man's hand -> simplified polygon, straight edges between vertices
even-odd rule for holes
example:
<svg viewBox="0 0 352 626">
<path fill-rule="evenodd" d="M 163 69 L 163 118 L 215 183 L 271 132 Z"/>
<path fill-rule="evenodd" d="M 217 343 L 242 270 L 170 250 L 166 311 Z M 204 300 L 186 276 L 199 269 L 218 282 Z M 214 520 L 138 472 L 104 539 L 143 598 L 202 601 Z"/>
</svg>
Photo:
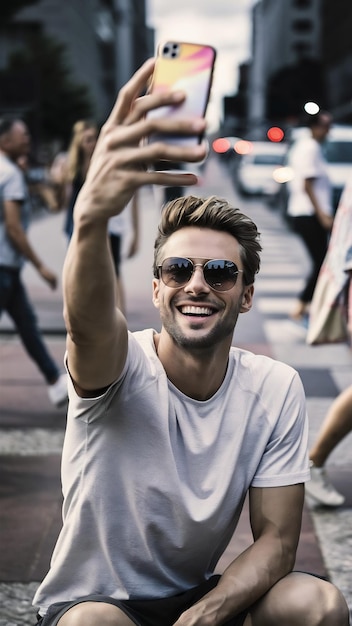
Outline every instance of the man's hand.
<svg viewBox="0 0 352 626">
<path fill-rule="evenodd" d="M 43 279 L 47 282 L 52 290 L 55 290 L 57 287 L 57 276 L 50 270 L 43 265 L 38 266 L 38 272 Z"/>
<path fill-rule="evenodd" d="M 206 154 L 205 145 L 193 146 L 172 146 L 162 142 L 151 144 L 146 143 L 148 136 L 155 133 L 180 134 L 190 135 L 204 131 L 206 125 L 204 118 L 177 120 L 167 117 L 159 119 L 146 118 L 148 111 L 163 106 L 181 103 L 185 97 L 182 92 L 169 92 L 139 96 L 153 73 L 154 61 L 150 59 L 138 70 L 127 84 L 121 89 L 112 113 L 102 129 L 92 158 L 85 183 L 79 195 L 75 209 L 76 221 L 83 217 L 85 222 L 105 222 L 112 216 L 121 212 L 138 188 L 147 185 L 189 186 L 197 183 L 197 177 L 192 174 L 179 172 L 171 173 L 155 171 L 152 166 L 156 161 L 165 160 L 179 162 L 195 162 L 202 161 Z"/>
</svg>

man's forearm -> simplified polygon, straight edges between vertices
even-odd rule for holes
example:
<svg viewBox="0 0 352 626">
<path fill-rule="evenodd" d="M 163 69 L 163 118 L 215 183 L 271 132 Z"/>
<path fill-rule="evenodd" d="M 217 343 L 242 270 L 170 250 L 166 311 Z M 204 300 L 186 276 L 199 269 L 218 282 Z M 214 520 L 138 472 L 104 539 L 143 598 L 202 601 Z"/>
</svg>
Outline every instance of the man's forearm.
<svg viewBox="0 0 352 626">
<path fill-rule="evenodd" d="M 280 579 L 292 570 L 296 554 L 286 549 L 278 539 L 271 539 L 266 535 L 254 543 L 230 564 L 221 577 L 217 586 L 197 603 L 182 615 L 180 619 L 176 622 L 177 626 L 186 626 L 191 613 L 198 615 L 197 626 L 211 622 L 214 626 L 222 624 L 252 605 L 260 598 Z"/>
<path fill-rule="evenodd" d="M 93 222 L 84 224 L 77 223 L 67 252 L 63 270 L 63 287 L 65 319 L 68 331 L 78 342 L 85 341 L 87 337 L 91 339 L 105 333 L 110 327 L 115 311 L 115 287 L 113 267 L 107 239 L 106 224 L 102 222 L 94 223 Z"/>
</svg>

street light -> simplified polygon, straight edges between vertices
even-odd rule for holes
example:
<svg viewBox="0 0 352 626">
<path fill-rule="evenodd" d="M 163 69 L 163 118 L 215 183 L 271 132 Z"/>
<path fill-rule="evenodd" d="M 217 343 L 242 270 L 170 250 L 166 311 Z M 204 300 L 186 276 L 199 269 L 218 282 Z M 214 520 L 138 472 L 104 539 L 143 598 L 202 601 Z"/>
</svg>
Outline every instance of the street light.
<svg viewBox="0 0 352 626">
<path fill-rule="evenodd" d="M 319 105 L 316 103 L 312 101 L 310 101 L 306 103 L 305 102 L 304 109 L 308 115 L 314 115 L 318 113 L 320 109 Z"/>
</svg>

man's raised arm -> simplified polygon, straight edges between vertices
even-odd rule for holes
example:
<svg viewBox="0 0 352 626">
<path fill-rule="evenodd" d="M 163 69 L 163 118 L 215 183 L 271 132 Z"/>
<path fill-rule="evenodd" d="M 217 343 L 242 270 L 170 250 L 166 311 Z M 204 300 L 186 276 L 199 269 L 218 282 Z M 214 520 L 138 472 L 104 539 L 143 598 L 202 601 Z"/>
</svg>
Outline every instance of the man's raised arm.
<svg viewBox="0 0 352 626">
<path fill-rule="evenodd" d="M 195 162 L 203 160 L 206 152 L 204 145 L 189 147 L 173 146 L 162 143 L 149 144 L 144 140 L 152 133 L 178 134 L 200 134 L 206 126 L 203 118 L 178 120 L 170 118 L 151 119 L 146 117 L 147 112 L 161 106 L 182 103 L 185 94 L 178 92 L 169 92 L 139 97 L 153 72 L 154 60 L 148 60 L 121 90 L 109 119 L 102 129 L 89 169 L 86 180 L 76 202 L 74 213 L 74 231 L 66 257 L 63 276 L 64 296 L 64 313 L 68 336 L 67 342 L 69 370 L 79 394 L 85 396 L 94 395 L 117 379 L 123 368 L 127 352 L 127 327 L 125 318 L 115 307 L 114 287 L 115 279 L 107 235 L 107 225 L 109 218 L 122 212 L 137 189 L 145 185 L 155 184 L 160 185 L 187 186 L 197 183 L 197 178 L 193 174 L 158 172 L 151 167 L 156 161 Z"/>
</svg>

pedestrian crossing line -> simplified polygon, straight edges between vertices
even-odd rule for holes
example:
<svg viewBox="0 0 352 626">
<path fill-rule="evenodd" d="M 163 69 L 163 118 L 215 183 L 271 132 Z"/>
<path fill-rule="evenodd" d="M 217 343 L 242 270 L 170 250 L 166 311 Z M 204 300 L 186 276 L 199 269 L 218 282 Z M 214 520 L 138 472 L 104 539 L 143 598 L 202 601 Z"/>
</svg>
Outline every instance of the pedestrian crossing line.
<svg viewBox="0 0 352 626">
<path fill-rule="evenodd" d="M 0 431 L 0 456 L 28 456 L 37 455 L 39 456 L 57 454 L 61 455 L 64 437 L 64 430 L 57 430 L 40 428 L 22 429 L 6 429 L 2 428 Z"/>
</svg>

